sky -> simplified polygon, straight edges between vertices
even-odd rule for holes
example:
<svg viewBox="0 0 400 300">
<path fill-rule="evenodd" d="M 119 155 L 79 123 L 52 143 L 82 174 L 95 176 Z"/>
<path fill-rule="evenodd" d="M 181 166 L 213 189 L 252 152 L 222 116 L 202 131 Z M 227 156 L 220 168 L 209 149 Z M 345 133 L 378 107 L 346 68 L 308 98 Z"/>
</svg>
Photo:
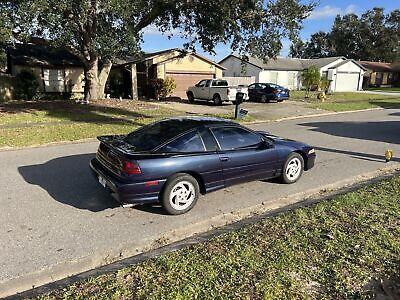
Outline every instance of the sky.
<svg viewBox="0 0 400 300">
<path fill-rule="evenodd" d="M 310 15 L 303 23 L 303 28 L 300 33 L 300 37 L 304 40 L 308 39 L 310 35 L 318 31 L 329 31 L 333 24 L 335 18 L 337 14 L 355 13 L 359 15 L 374 7 L 384 7 L 386 14 L 395 9 L 400 9 L 400 0 L 364 0 L 366 1 L 342 0 L 331 1 L 325 0 L 320 0 L 318 5 Z M 142 45 L 142 50 L 146 52 L 154 52 L 171 48 L 181 48 L 186 41 L 178 37 L 173 37 L 170 39 L 165 35 L 161 34 L 156 27 L 152 26 L 145 29 L 144 34 L 144 41 Z M 215 47 L 216 56 L 211 55 L 202 51 L 200 47 L 197 47 L 196 51 L 202 55 L 217 62 L 221 60 L 231 53 L 229 45 L 219 44 Z M 283 48 L 280 55 L 283 56 L 287 56 L 291 44 L 289 40 L 282 40 Z"/>
</svg>

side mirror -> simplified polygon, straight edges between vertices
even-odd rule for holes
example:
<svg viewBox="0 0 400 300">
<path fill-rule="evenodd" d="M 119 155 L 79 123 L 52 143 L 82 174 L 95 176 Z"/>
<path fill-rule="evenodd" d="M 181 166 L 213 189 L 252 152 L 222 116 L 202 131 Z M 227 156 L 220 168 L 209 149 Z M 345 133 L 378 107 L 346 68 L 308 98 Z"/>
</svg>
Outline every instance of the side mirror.
<svg viewBox="0 0 400 300">
<path fill-rule="evenodd" d="M 271 145 L 273 144 L 265 140 L 262 140 L 259 145 L 258 148 L 260 150 L 262 150 L 272 148 L 273 145 Z"/>
</svg>

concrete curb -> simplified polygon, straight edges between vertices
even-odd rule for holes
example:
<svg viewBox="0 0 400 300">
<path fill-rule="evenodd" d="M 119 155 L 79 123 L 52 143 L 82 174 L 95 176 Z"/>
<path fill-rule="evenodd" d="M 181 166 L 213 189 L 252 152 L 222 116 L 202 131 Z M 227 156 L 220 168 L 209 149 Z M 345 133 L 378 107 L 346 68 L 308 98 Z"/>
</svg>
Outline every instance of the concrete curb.
<svg viewBox="0 0 400 300">
<path fill-rule="evenodd" d="M 393 162 L 388 166 L 375 171 L 336 182 L 285 197 L 276 199 L 270 203 L 263 203 L 222 214 L 175 231 L 162 233 L 157 239 L 145 238 L 132 244 L 119 245 L 113 251 L 105 253 L 98 253 L 91 256 L 81 258 L 75 261 L 71 261 L 55 265 L 48 268 L 6 281 L 0 282 L 0 297 L 5 297 L 14 295 L 31 289 L 40 286 L 72 276 L 119 261 L 127 258 L 136 256 L 157 248 L 180 241 L 198 234 L 207 232 L 216 228 L 231 224 L 256 215 L 259 215 L 296 204 L 300 204 L 311 198 L 325 198 L 336 193 L 340 189 L 348 189 L 357 184 L 369 181 L 377 177 L 388 176 L 400 171 L 400 163 Z"/>
</svg>

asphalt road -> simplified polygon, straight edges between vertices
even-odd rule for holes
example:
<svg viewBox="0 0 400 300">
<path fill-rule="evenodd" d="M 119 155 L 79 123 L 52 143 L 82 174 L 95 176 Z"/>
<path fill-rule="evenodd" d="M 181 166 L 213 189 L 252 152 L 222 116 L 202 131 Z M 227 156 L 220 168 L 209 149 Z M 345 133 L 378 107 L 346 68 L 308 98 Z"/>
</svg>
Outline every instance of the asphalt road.
<svg viewBox="0 0 400 300">
<path fill-rule="evenodd" d="M 107 263 L 116 259 L 126 257 L 166 242 L 180 239 L 251 213 L 252 208 L 271 205 L 284 205 L 291 201 L 300 201 L 304 195 L 332 186 L 340 185 L 355 178 L 384 168 L 400 166 L 400 109 L 386 109 L 301 119 L 267 124 L 258 124 L 250 127 L 259 130 L 266 130 L 278 135 L 303 141 L 315 146 L 317 150 L 317 163 L 314 169 L 305 173 L 297 184 L 285 185 L 272 181 L 251 183 L 228 188 L 201 197 L 195 208 L 185 216 L 166 216 L 160 207 L 146 206 L 126 209 L 119 206 L 91 175 L 88 165 L 98 146 L 96 142 L 52 146 L 0 152 L 0 297 L 18 291 Z M 393 162 L 386 164 L 383 158 L 384 151 L 389 148 L 393 149 L 395 157 Z"/>
</svg>

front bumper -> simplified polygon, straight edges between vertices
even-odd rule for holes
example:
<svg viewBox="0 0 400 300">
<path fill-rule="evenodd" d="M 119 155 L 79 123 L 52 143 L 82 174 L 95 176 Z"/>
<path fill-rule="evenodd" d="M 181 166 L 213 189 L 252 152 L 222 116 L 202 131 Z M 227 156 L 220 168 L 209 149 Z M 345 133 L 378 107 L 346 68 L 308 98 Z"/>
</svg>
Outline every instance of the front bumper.
<svg viewBox="0 0 400 300">
<path fill-rule="evenodd" d="M 315 153 L 313 154 L 308 155 L 307 160 L 307 162 L 305 166 L 305 171 L 309 170 L 314 167 L 316 158 L 316 154 Z"/>
<path fill-rule="evenodd" d="M 122 204 L 141 204 L 159 202 L 159 194 L 166 180 L 156 180 L 157 184 L 155 184 L 149 185 L 148 182 L 123 182 L 119 180 L 114 176 L 109 173 L 95 157 L 90 163 L 90 167 L 95 178 L 99 181 L 99 185 L 103 186 L 105 188 L 110 192 L 116 194 L 118 201 Z"/>
</svg>

